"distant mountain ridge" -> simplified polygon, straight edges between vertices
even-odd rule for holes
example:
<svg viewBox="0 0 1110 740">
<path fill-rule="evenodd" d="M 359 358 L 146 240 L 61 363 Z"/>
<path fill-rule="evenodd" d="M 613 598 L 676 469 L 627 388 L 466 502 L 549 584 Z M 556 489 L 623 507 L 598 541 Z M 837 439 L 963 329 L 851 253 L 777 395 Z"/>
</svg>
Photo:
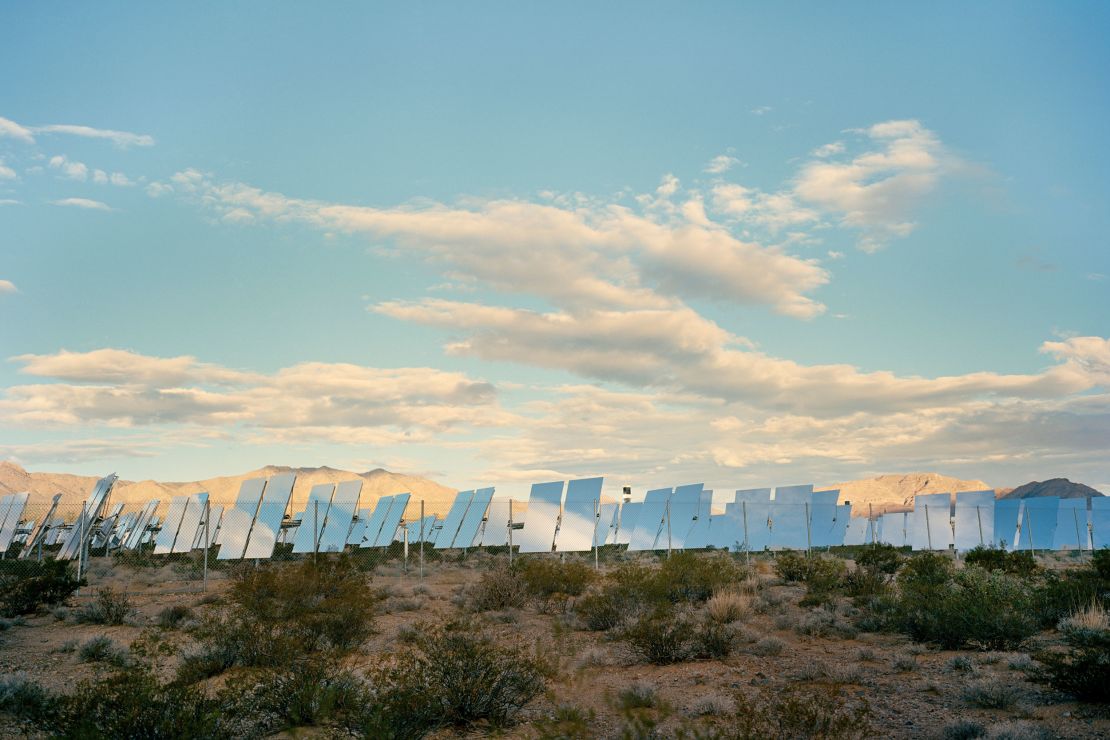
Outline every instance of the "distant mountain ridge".
<svg viewBox="0 0 1110 740">
<path fill-rule="evenodd" d="M 873 478 L 845 482 L 819 487 L 819 489 L 840 489 L 839 503 L 852 502 L 852 516 L 865 517 L 870 513 L 876 515 L 887 512 L 900 512 L 913 510 L 914 496 L 922 494 L 949 493 L 992 490 L 992 486 L 981 480 L 966 480 L 952 477 L 932 472 L 881 475 Z"/>
<path fill-rule="evenodd" d="M 999 498 L 1014 499 L 1053 496 L 1061 498 L 1077 498 L 1100 497 L 1104 494 L 1086 485 L 1071 481 L 1065 478 L 1055 478 L 1042 481 L 1034 481 L 1015 488 L 1001 491 Z"/>
<path fill-rule="evenodd" d="M 207 491 L 213 504 L 232 504 L 243 480 L 254 478 L 266 478 L 285 473 L 294 473 L 297 477 L 292 496 L 291 508 L 295 513 L 303 508 L 312 486 L 323 483 L 336 483 L 357 478 L 363 480 L 361 507 L 369 506 L 382 496 L 408 492 L 412 494 L 409 515 L 416 516 L 419 512 L 420 500 L 424 499 L 426 514 L 444 514 L 457 491 L 425 478 L 391 472 L 380 468 L 362 473 L 350 472 L 329 467 L 301 468 L 270 465 L 250 472 L 189 482 L 118 481 L 112 495 L 112 502 L 139 506 L 152 499 L 160 499 L 160 509 L 164 510 L 173 496 Z M 27 491 L 31 493 L 29 507 L 45 507 L 55 493 L 62 493 L 61 506 L 66 507 L 79 506 L 86 498 L 97 480 L 96 476 L 80 476 L 62 473 L 30 472 L 13 462 L 0 462 L 0 494 Z"/>
</svg>

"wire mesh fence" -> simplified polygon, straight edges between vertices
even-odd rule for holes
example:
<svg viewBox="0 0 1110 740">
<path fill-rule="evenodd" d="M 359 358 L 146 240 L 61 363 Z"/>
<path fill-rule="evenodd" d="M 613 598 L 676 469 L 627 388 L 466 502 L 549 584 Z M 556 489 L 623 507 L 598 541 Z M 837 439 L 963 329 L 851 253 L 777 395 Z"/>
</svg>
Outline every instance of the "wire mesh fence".
<svg viewBox="0 0 1110 740">
<path fill-rule="evenodd" d="M 965 550 L 977 546 L 1087 552 L 1106 540 L 1106 505 L 1097 501 L 1008 503 L 991 498 L 922 499 L 913 511 L 874 513 L 852 518 L 852 507 L 827 496 L 811 501 L 737 500 L 716 509 L 705 496 L 683 499 L 647 496 L 643 501 L 614 501 L 538 490 L 527 503 L 493 496 L 492 489 L 462 492 L 448 506 L 397 494 L 366 503 L 342 485 L 315 488 L 303 502 L 291 502 L 292 482 L 274 487 L 272 480 L 256 486 L 245 484 L 236 500 L 214 500 L 203 493 L 144 503 L 115 503 L 99 488 L 81 503 L 29 501 L 25 493 L 0 498 L 0 573 L 15 575 L 47 559 L 69 561 L 90 587 L 109 586 L 127 591 L 199 591 L 238 568 L 256 567 L 264 561 L 298 561 L 345 552 L 362 569 L 400 578 L 422 578 L 443 563 L 457 563 L 476 558 L 505 560 L 546 553 L 580 553 L 598 564 L 622 553 L 717 549 L 741 553 L 784 550 L 808 551 L 881 542 L 919 550 Z M 279 494 L 268 500 L 264 493 L 272 490 Z"/>
</svg>

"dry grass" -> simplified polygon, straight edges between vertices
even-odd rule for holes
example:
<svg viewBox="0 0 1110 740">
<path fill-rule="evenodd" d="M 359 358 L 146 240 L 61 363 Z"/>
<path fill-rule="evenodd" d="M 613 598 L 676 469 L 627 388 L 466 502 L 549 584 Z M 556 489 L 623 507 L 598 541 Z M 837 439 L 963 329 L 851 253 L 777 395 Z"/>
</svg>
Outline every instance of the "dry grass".
<svg viewBox="0 0 1110 740">
<path fill-rule="evenodd" d="M 725 624 L 740 620 L 751 614 L 752 610 L 752 596 L 748 593 L 729 589 L 717 593 L 708 600 L 706 604 L 707 613 L 710 619 L 719 624 Z"/>
<path fill-rule="evenodd" d="M 1099 602 L 1093 602 L 1082 610 L 1074 612 L 1060 623 L 1060 629 L 1100 631 L 1110 630 L 1110 614 Z"/>
</svg>

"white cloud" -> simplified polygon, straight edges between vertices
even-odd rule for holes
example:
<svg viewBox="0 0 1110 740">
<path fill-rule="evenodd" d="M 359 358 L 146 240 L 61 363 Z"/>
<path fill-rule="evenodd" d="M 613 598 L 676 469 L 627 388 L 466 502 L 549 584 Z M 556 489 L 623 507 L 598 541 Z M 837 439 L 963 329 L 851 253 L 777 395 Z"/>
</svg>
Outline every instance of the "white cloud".
<svg viewBox="0 0 1110 740">
<path fill-rule="evenodd" d="M 812 156 L 820 158 L 828 157 L 834 155 L 839 154 L 845 151 L 845 146 L 843 142 L 838 141 L 823 145 L 817 148 L 812 152 Z"/>
<path fill-rule="evenodd" d="M 739 159 L 733 156 L 723 154 L 715 157 L 705 166 L 704 171 L 710 174 L 721 174 L 729 170 L 741 162 Z"/>
<path fill-rule="evenodd" d="M 768 305 L 780 313 L 805 319 L 823 312 L 823 305 L 806 295 L 827 282 L 827 274 L 816 262 L 734 237 L 726 228 L 709 220 L 695 196 L 676 208 L 669 199 L 680 191 L 678 180 L 669 174 L 639 212 L 621 203 L 535 203 L 515 200 L 469 201 L 459 206 L 434 203 L 386 208 L 341 205 L 291 198 L 238 183 L 215 183 L 199 171 L 187 170 L 172 176 L 175 188 L 234 221 L 257 219 L 306 222 L 325 231 L 340 230 L 389 240 L 399 249 L 414 252 L 444 269 L 448 277 L 479 280 L 501 291 L 537 295 L 570 310 L 601 308 L 659 308 L 675 305 L 678 298 L 705 297 L 736 303 Z"/>
<path fill-rule="evenodd" d="M 13 169 L 5 165 L 3 159 L 0 159 L 0 180 L 11 179 L 17 179 L 17 174 Z"/>
<path fill-rule="evenodd" d="M 18 292 L 18 289 L 12 281 L 4 279 L 0 279 L 0 294 L 8 293 L 9 294 Z"/>
<path fill-rule="evenodd" d="M 789 192 L 765 193 L 758 190 L 731 183 L 721 183 L 712 188 L 712 201 L 715 211 L 733 219 L 767 229 L 773 234 L 785 229 L 816 223 L 819 219 L 819 214 L 812 209 L 801 206 Z"/>
<path fill-rule="evenodd" d="M 113 186 L 126 187 L 136 184 L 128 178 L 124 173 L 118 172 L 113 172 L 110 176 L 110 181 Z"/>
<path fill-rule="evenodd" d="M 172 186 L 168 184 L 156 181 L 148 184 L 146 188 L 146 193 L 151 197 L 157 198 L 175 191 Z"/>
<path fill-rule="evenodd" d="M 83 209 L 109 211 L 113 210 L 110 206 L 105 203 L 90 199 L 74 197 L 51 201 L 55 205 L 69 207 L 75 207 Z"/>
<path fill-rule="evenodd" d="M 56 124 L 36 127 L 32 130 L 37 133 L 50 133 L 70 135 L 86 138 L 103 139 L 108 140 L 118 147 L 125 148 L 132 146 L 148 147 L 154 145 L 155 141 L 152 136 L 144 134 L 136 134 L 130 132 L 96 128 L 80 125 Z"/>
<path fill-rule="evenodd" d="M 100 169 L 96 169 L 93 173 L 93 182 L 97 184 L 107 184 L 109 180 L 107 173 Z"/>
<path fill-rule="evenodd" d="M 865 252 L 881 248 L 890 238 L 907 236 L 917 226 L 911 219 L 912 211 L 936 186 L 941 176 L 955 160 L 945 151 L 938 137 L 915 120 L 882 122 L 860 132 L 880 148 L 866 152 L 844 162 L 818 158 L 804 166 L 795 180 L 794 193 L 796 197 L 838 217 L 842 226 L 862 232 L 859 245 Z"/>
<path fill-rule="evenodd" d="M 6 137 L 15 139 L 29 143 L 34 143 L 34 138 L 32 132 L 28 129 L 15 122 L 0 116 L 0 138 Z"/>
<path fill-rule="evenodd" d="M 81 162 L 68 159 L 65 155 L 56 155 L 51 157 L 48 163 L 50 168 L 58 170 L 68 179 L 79 181 L 84 181 L 88 179 L 89 171 L 88 166 Z"/>
<path fill-rule="evenodd" d="M 772 111 L 772 107 L 768 106 L 760 106 L 753 108 L 750 112 L 755 115 L 760 116 Z"/>
</svg>

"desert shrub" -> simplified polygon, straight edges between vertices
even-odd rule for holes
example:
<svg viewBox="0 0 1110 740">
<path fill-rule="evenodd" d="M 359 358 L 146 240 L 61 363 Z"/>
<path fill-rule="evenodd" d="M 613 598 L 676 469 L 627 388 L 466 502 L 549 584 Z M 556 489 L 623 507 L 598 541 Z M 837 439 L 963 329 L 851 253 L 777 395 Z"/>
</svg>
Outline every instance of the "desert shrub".
<svg viewBox="0 0 1110 740">
<path fill-rule="evenodd" d="M 844 561 L 837 558 L 828 558 L 816 557 L 809 560 L 809 569 L 804 580 L 807 587 L 806 593 L 800 603 L 803 607 L 828 603 L 833 598 L 841 585 L 841 579 L 845 576 L 846 567 Z"/>
<path fill-rule="evenodd" d="M 767 657 L 780 655 L 785 648 L 785 642 L 777 637 L 769 636 L 759 640 L 747 650 L 754 655 Z"/>
<path fill-rule="evenodd" d="M 981 649 L 1014 649 L 1038 630 L 1033 591 L 1022 579 L 999 571 L 988 572 L 976 567 L 968 567 L 955 574 L 947 560 L 929 553 L 910 560 L 898 577 L 902 591 L 897 607 L 897 618 L 901 628 L 916 641 L 936 643 L 947 649 L 970 647 Z"/>
<path fill-rule="evenodd" d="M 715 593 L 706 603 L 706 613 L 711 620 L 723 624 L 739 620 L 750 614 L 752 607 L 752 597 L 748 594 L 732 589 L 727 589 Z"/>
<path fill-rule="evenodd" d="M 915 656 L 908 654 L 896 656 L 892 662 L 892 666 L 895 671 L 902 672 L 912 672 L 917 670 L 920 666 Z"/>
<path fill-rule="evenodd" d="M 501 566 L 487 571 L 464 592 L 464 603 L 470 610 L 478 612 L 510 609 L 524 606 L 527 599 L 527 589 L 516 568 Z"/>
<path fill-rule="evenodd" d="M 86 623 L 106 625 L 122 625 L 133 611 L 129 598 L 123 593 L 110 588 L 100 588 L 94 600 L 74 611 L 73 616 L 78 623 Z"/>
<path fill-rule="evenodd" d="M 463 727 L 482 721 L 496 727 L 506 725 L 520 708 L 544 688 L 542 666 L 531 657 L 497 645 L 489 638 L 461 623 L 449 623 L 441 628 L 426 626 L 413 651 L 394 656 L 371 672 L 372 699 L 361 720 L 360 730 L 371 737 L 416 737 L 435 728 L 448 726 Z"/>
<path fill-rule="evenodd" d="M 842 579 L 842 585 L 847 595 L 856 599 L 858 603 L 888 593 L 890 586 L 887 574 L 878 567 L 869 566 L 865 567 L 857 567 L 848 571 Z"/>
<path fill-rule="evenodd" d="M 964 688 L 961 694 L 963 700 L 968 704 L 975 707 L 985 709 L 1009 709 L 1015 707 L 1025 694 L 1018 688 L 990 680 L 985 680 L 970 684 Z"/>
<path fill-rule="evenodd" d="M 221 711 L 228 716 L 227 729 L 234 729 L 237 734 L 256 736 L 269 734 L 288 728 L 325 725 L 356 727 L 363 709 L 370 700 L 367 687 L 348 671 L 340 670 L 327 660 L 304 660 L 291 669 L 269 670 L 243 675 L 230 682 L 221 693 Z"/>
<path fill-rule="evenodd" d="M 608 631 L 621 625 L 629 614 L 630 601 L 614 588 L 588 592 L 577 600 L 574 605 L 575 613 L 587 628 L 594 631 Z"/>
<path fill-rule="evenodd" d="M 42 719 L 50 713 L 53 707 L 53 699 L 39 684 L 28 678 L 24 672 L 0 676 L 0 712 L 4 712 L 23 720 L 36 721 Z"/>
<path fill-rule="evenodd" d="M 120 667 L 126 666 L 129 662 L 129 656 L 126 649 L 119 647 L 108 637 L 103 635 L 91 638 L 80 646 L 76 651 L 79 661 L 87 663 L 106 663 Z"/>
<path fill-rule="evenodd" d="M 774 562 L 774 568 L 777 575 L 784 581 L 788 583 L 804 582 L 809 575 L 812 561 L 801 554 L 790 551 L 777 553 Z"/>
<path fill-rule="evenodd" d="M 974 740 L 985 737 L 987 732 L 983 725 L 977 722 L 969 720 L 959 720 L 944 727 L 940 735 L 942 740 Z"/>
<path fill-rule="evenodd" d="M 828 638 L 854 639 L 858 633 L 854 627 L 835 613 L 824 609 L 817 609 L 809 612 L 793 626 L 799 634 Z"/>
<path fill-rule="evenodd" d="M 670 554 L 663 562 L 656 576 L 658 592 L 673 603 L 684 602 L 700 603 L 709 599 L 715 591 L 744 580 L 746 573 L 743 567 L 730 558 L 717 556 L 703 555 L 684 551 Z"/>
<path fill-rule="evenodd" d="M 1025 550 L 1010 552 L 999 548 L 978 546 L 964 554 L 964 561 L 966 565 L 974 565 L 989 571 L 999 570 L 1011 574 L 1023 576 L 1030 576 L 1036 573 L 1039 569 L 1031 552 Z"/>
<path fill-rule="evenodd" d="M 592 709 L 585 711 L 573 705 L 560 704 L 550 716 L 540 718 L 534 721 L 532 726 L 538 740 L 590 740 L 596 736 L 595 728 L 596 713 Z"/>
<path fill-rule="evenodd" d="M 1092 560 L 1083 566 L 1060 571 L 1047 571 L 1042 574 L 1036 593 L 1038 613 L 1043 627 L 1052 626 L 1077 611 L 1093 603 L 1106 608 L 1110 606 L 1110 549 L 1105 548 L 1093 553 Z"/>
<path fill-rule="evenodd" d="M 955 656 L 948 661 L 947 666 L 948 670 L 960 673 L 974 673 L 975 667 L 970 658 L 966 656 Z"/>
<path fill-rule="evenodd" d="M 837 689 L 832 687 L 794 684 L 781 689 L 761 688 L 754 697 L 738 691 L 735 697 L 736 706 L 728 728 L 718 731 L 713 737 L 740 740 L 790 740 L 805 739 L 842 740 L 871 737 L 874 733 L 869 721 L 870 709 L 866 700 L 850 701 Z"/>
<path fill-rule="evenodd" d="M 691 621 L 676 614 L 672 608 L 660 607 L 649 613 L 643 615 L 623 630 L 621 636 L 638 656 L 651 663 L 658 665 L 666 665 L 681 662 L 691 657 L 695 629 Z"/>
<path fill-rule="evenodd" d="M 594 581 L 597 575 L 593 568 L 585 563 L 578 561 L 563 562 L 550 558 L 530 558 L 521 564 L 519 572 L 526 589 L 531 595 L 541 599 L 547 599 L 556 595 L 579 596 Z"/>
<path fill-rule="evenodd" d="M 179 680 L 189 682 L 215 675 L 235 665 L 278 668 L 289 667 L 302 656 L 324 653 L 345 653 L 357 647 L 371 633 L 374 608 L 378 595 L 367 587 L 366 577 L 348 558 L 331 559 L 239 572 L 228 594 L 231 604 L 227 614 L 209 616 L 197 627 L 198 649 L 184 655 L 178 670 Z"/>
<path fill-rule="evenodd" d="M 696 658 L 703 659 L 720 659 L 726 657 L 732 653 L 736 640 L 736 631 L 728 625 L 710 620 L 705 620 L 696 626 L 692 639 L 691 655 Z"/>
<path fill-rule="evenodd" d="M 85 584 L 85 580 L 76 578 L 67 561 L 51 560 L 38 561 L 18 561 L 19 568 L 0 574 L 0 616 L 7 617 L 35 613 L 44 607 L 56 605 L 65 601 L 81 586 Z"/>
<path fill-rule="evenodd" d="M 1034 679 L 1051 686 L 1055 689 L 1074 696 L 1081 701 L 1093 703 L 1110 703 L 1110 681 L 1106 680 L 1110 674 L 1110 630 L 1066 627 L 1064 632 L 1066 651 L 1046 651 L 1039 653 L 1036 657 L 1043 667 L 1034 673 Z"/>
<path fill-rule="evenodd" d="M 867 546 L 858 552 L 854 559 L 857 565 L 862 568 L 876 571 L 889 575 L 894 574 L 902 564 L 903 558 L 897 549 L 892 545 L 884 543 L 876 543 Z"/>
<path fill-rule="evenodd" d="M 617 693 L 616 704 L 620 710 L 648 709 L 656 707 L 658 703 L 658 697 L 654 688 L 648 684 L 636 682 Z"/>
<path fill-rule="evenodd" d="M 194 613 L 189 607 L 182 605 L 174 605 L 163 609 L 158 614 L 157 621 L 159 626 L 166 629 L 176 629 L 181 623 L 194 617 Z"/>
<path fill-rule="evenodd" d="M 158 739 L 192 737 L 219 738 L 232 736 L 221 725 L 218 701 L 209 698 L 198 689 L 175 683 L 161 683 L 149 668 L 140 663 L 93 681 L 82 682 L 73 694 L 58 699 L 57 708 L 46 725 L 47 730 L 67 737 L 86 738 L 119 737 Z"/>
</svg>

